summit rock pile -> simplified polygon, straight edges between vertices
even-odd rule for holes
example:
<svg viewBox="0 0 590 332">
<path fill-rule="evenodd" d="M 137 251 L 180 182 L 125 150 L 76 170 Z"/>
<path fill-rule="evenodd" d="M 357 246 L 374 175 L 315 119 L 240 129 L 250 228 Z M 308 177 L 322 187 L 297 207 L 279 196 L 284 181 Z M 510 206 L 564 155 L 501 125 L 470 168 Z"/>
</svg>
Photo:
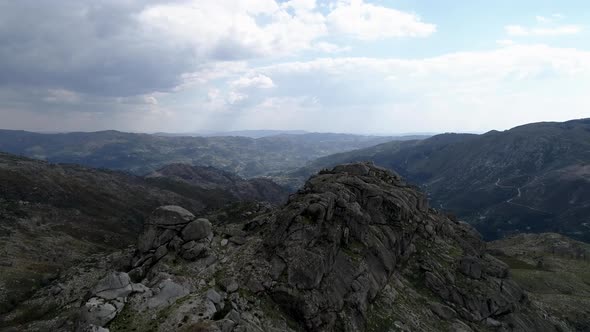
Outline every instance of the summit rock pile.
<svg viewBox="0 0 590 332">
<path fill-rule="evenodd" d="M 308 331 L 358 331 L 373 327 L 374 331 L 387 330 L 398 325 L 401 330 L 439 330 L 439 318 L 452 326 L 470 325 L 473 330 L 482 327 L 508 330 L 551 331 L 555 327 L 538 313 L 533 312 L 522 289 L 508 277 L 508 269 L 505 264 L 485 253 L 485 246 L 475 231 L 465 223 L 452 221 L 428 207 L 425 197 L 412 186 L 408 185 L 396 174 L 369 164 L 351 164 L 336 167 L 311 178 L 306 184 L 277 215 L 271 234 L 266 241 L 272 267 L 272 278 L 276 283 L 269 291 L 275 302 L 301 322 Z"/>
</svg>

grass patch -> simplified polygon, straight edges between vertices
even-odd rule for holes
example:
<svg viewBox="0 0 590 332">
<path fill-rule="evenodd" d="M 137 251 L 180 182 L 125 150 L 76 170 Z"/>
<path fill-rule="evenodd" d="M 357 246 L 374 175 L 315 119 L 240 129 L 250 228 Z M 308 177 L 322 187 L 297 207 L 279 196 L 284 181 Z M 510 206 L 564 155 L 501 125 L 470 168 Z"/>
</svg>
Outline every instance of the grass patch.
<svg viewBox="0 0 590 332">
<path fill-rule="evenodd" d="M 43 305 L 37 304 L 33 304 L 22 308 L 18 308 L 14 319 L 5 323 L 0 322 L 0 327 L 4 327 L 15 326 L 27 323 L 34 321 L 41 320 L 44 318 L 49 317 L 54 313 L 55 313 L 57 308 L 54 306 Z"/>
<path fill-rule="evenodd" d="M 497 256 L 498 260 L 499 259 L 508 265 L 510 269 L 532 270 L 542 270 L 542 269 L 534 265 L 533 265 L 521 260 L 514 257 L 506 256 Z"/>
</svg>

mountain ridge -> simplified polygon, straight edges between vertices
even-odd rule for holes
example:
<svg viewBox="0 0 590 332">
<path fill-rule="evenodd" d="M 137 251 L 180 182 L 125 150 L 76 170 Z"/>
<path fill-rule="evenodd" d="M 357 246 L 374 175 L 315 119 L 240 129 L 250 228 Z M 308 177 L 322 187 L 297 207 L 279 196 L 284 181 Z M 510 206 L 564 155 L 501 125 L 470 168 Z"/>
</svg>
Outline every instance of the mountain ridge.
<svg viewBox="0 0 590 332">
<path fill-rule="evenodd" d="M 475 225 L 489 240 L 520 231 L 542 232 L 555 231 L 590 241 L 590 229 L 584 226 L 584 216 L 590 214 L 590 193 L 588 186 L 587 165 L 590 161 L 590 118 L 559 123 L 540 123 L 521 126 L 502 132 L 491 132 L 481 135 L 443 134 L 419 141 L 385 143 L 377 146 L 321 158 L 304 168 L 286 175 L 277 175 L 276 180 L 280 183 L 296 186 L 310 173 L 338 163 L 370 160 L 389 169 L 395 169 L 403 176 L 420 185 L 430 194 L 433 206 L 455 212 Z"/>
<path fill-rule="evenodd" d="M 396 138 L 332 134 L 320 134 L 284 135 L 257 138 L 239 137 L 168 137 L 145 134 L 128 133 L 116 131 L 103 131 L 91 133 L 78 132 L 74 133 L 46 134 L 18 131 L 0 130 L 0 151 L 53 162 L 74 163 L 97 168 L 106 168 L 126 171 L 139 175 L 147 174 L 170 163 L 184 163 L 211 166 L 238 174 L 244 177 L 255 177 L 302 166 L 305 162 L 324 155 L 370 146 Z"/>
</svg>

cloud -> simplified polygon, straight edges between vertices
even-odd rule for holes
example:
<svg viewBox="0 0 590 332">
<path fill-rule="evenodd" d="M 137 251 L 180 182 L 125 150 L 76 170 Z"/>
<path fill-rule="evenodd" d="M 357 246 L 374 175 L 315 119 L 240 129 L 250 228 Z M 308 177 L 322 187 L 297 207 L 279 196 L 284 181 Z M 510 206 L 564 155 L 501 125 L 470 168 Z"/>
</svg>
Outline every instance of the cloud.
<svg viewBox="0 0 590 332">
<path fill-rule="evenodd" d="M 312 0 L 124 0 L 58 0 L 50 1 L 21 0 L 0 2 L 0 119 L 2 125 L 32 129 L 36 126 L 62 130 L 115 129 L 147 131 L 190 131 L 200 129 L 235 129 L 272 127 L 324 131 L 383 132 L 402 131 L 475 130 L 505 127 L 530 120 L 579 117 L 587 113 L 590 101 L 584 88 L 590 84 L 590 53 L 578 50 L 524 44 L 516 37 L 537 36 L 560 36 L 581 32 L 582 26 L 562 24 L 560 15 L 539 16 L 535 26 L 506 26 L 509 37 L 496 41 L 499 49 L 475 52 L 456 52 L 427 56 L 432 50 L 420 50 L 422 58 L 386 57 L 390 38 L 422 38 L 435 34 L 437 26 L 412 13 L 386 7 L 383 1 L 343 0 L 316 1 Z M 377 57 L 356 56 L 365 53 L 364 46 Z"/>
<path fill-rule="evenodd" d="M 580 33 L 582 31 L 582 27 L 575 25 L 564 25 L 552 27 L 542 27 L 528 28 L 518 25 L 509 25 L 505 27 L 506 33 L 511 36 L 521 37 L 528 36 L 555 36 L 572 35 Z"/>
<path fill-rule="evenodd" d="M 271 78 L 267 76 L 260 74 L 253 74 L 255 75 L 245 76 L 233 81 L 229 84 L 235 89 L 255 88 L 266 89 L 272 88 L 275 86 Z"/>
<path fill-rule="evenodd" d="M 275 0 L 256 0 L 246 1 L 228 0 L 210 1 L 194 0 L 187 3 L 163 4 L 150 7 L 139 14 L 139 21 L 145 26 L 161 35 L 192 46 L 199 55 L 222 60 L 234 60 L 265 56 L 285 55 L 310 48 L 313 41 L 327 33 L 324 21 L 324 16 L 315 10 L 315 1 L 289 1 L 279 5 Z M 292 16 L 290 10 L 294 11 Z"/>
<path fill-rule="evenodd" d="M 352 48 L 349 46 L 341 46 L 334 44 L 326 42 L 319 42 L 314 44 L 313 48 L 322 52 L 327 53 L 341 53 L 351 51 Z"/>
<path fill-rule="evenodd" d="M 236 104 L 245 100 L 249 97 L 248 96 L 244 94 L 234 91 L 230 91 L 229 93 L 228 100 L 229 104 Z"/>
<path fill-rule="evenodd" d="M 346 34 L 362 40 L 374 40 L 390 38 L 409 37 L 425 37 L 430 35 L 436 31 L 436 25 L 422 22 L 420 18 L 416 15 L 389 8 L 366 3 L 362 0 L 348 0 L 346 1 L 339 1 L 335 7 L 327 17 L 328 23 L 334 31 Z"/>
<path fill-rule="evenodd" d="M 208 81 L 207 68 L 215 64 L 229 65 L 252 60 L 288 57 L 310 51 L 334 53 L 349 50 L 324 40 L 336 33 L 350 33 L 352 29 L 359 29 L 355 36 L 366 39 L 429 35 L 435 26 L 421 22 L 415 15 L 358 1 L 340 2 L 331 11 L 320 8 L 315 0 L 218 0 L 214 1 L 192 0 L 106 0 L 98 2 L 87 0 L 63 0 L 47 1 L 21 0 L 0 2 L 0 87 L 19 87 L 23 89 L 45 89 L 49 91 L 70 91 L 82 96 L 122 97 L 174 91 L 188 83 Z M 347 27 L 346 19 L 352 19 L 353 27 Z M 362 16 L 354 14 L 357 9 L 361 11 Z"/>
<path fill-rule="evenodd" d="M 557 24 L 558 21 L 562 21 L 565 17 L 564 15 L 557 13 L 547 16 L 536 15 L 535 19 L 539 25 L 532 27 L 527 27 L 520 25 L 508 25 L 504 27 L 505 31 L 509 36 L 516 37 L 525 37 L 529 36 L 538 37 L 552 37 L 579 34 L 583 30 L 582 26 L 573 24 Z"/>
<path fill-rule="evenodd" d="M 24 0 L 16 2 L 0 2 L 0 86 L 73 91 L 80 94 L 113 97 L 139 95 L 160 91 L 170 91 L 186 83 L 187 78 L 195 80 L 194 74 L 210 63 L 231 60 L 246 60 L 259 57 L 286 55 L 311 48 L 312 42 L 326 33 L 324 18 L 320 13 L 307 10 L 302 1 L 292 1 L 280 6 L 273 0 L 254 0 L 248 1 L 222 0 L 217 1 L 185 0 L 168 1 L 152 0 L 103 1 L 73 0 L 41 1 Z M 289 8 L 295 8 L 296 15 L 287 14 Z"/>
<path fill-rule="evenodd" d="M 175 94 L 149 95 L 138 99 L 135 104 L 82 98 L 78 105 L 46 103 L 46 114 L 61 115 L 40 117 L 51 128 L 76 129 L 70 119 L 79 119 L 79 130 L 92 127 L 96 129 L 113 128 L 140 131 L 192 131 L 201 129 L 220 130 L 255 128 L 304 129 L 318 131 L 385 133 L 420 131 L 481 131 L 506 128 L 523 123 L 544 120 L 563 120 L 587 116 L 590 99 L 585 88 L 590 84 L 590 52 L 542 45 L 515 44 L 487 51 L 453 53 L 421 59 L 355 57 L 328 57 L 305 61 L 293 61 L 257 66 L 234 63 L 230 71 L 222 66 L 209 66 L 206 70 L 208 79 Z M 0 116 L 13 116 L 5 124 L 32 129 L 31 124 L 37 123 L 31 112 L 17 104 L 8 104 L 12 97 L 9 92 L 0 92 Z M 29 96 L 29 100 L 40 100 L 48 95 L 40 92 Z M 149 104 L 150 96 L 154 97 L 159 103 Z M 59 118 L 68 116 L 68 122 L 60 123 Z"/>
<path fill-rule="evenodd" d="M 271 92 L 252 92 L 249 97 L 264 100 L 256 105 L 233 110 L 237 119 L 248 116 L 248 123 L 260 120 L 255 110 L 260 108 L 277 110 L 284 106 L 308 117 L 305 127 L 311 130 L 390 132 L 418 131 L 463 130 L 482 131 L 494 128 L 502 129 L 526 122 L 537 121 L 541 119 L 560 120 L 585 116 L 590 101 L 583 87 L 590 83 L 590 52 L 539 45 L 508 45 L 497 50 L 474 52 L 462 52 L 416 60 L 397 58 L 322 58 L 309 61 L 294 61 L 251 69 L 271 78 L 275 85 Z M 297 100 L 297 97 L 315 101 L 311 103 L 279 103 L 280 100 Z M 281 128 L 295 128 L 286 121 Z M 318 109 L 322 112 L 311 112 Z"/>
<path fill-rule="evenodd" d="M 37 88 L 72 91 L 76 93 L 106 96 L 129 96 L 170 89 L 180 83 L 180 74 L 196 65 L 194 53 L 187 45 L 160 38 L 161 36 L 147 33 L 136 18 L 137 13 L 158 1 L 104 1 L 98 2 L 68 0 L 44 1 L 23 0 L 16 2 L 1 2 L 0 7 L 0 73 L 0 86 L 12 86 L 24 89 Z"/>
</svg>

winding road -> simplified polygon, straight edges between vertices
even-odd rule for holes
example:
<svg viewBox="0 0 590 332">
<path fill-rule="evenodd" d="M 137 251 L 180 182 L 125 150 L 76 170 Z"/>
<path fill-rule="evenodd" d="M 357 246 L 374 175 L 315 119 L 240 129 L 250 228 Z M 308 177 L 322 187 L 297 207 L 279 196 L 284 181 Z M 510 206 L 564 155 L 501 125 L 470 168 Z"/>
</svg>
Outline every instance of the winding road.
<svg viewBox="0 0 590 332">
<path fill-rule="evenodd" d="M 542 210 L 529 206 L 513 202 L 516 199 L 521 198 L 522 194 L 521 188 L 527 185 L 525 183 L 525 185 L 521 187 L 509 186 L 505 186 L 500 184 L 501 179 L 499 177 L 495 184 L 495 186 L 496 186 L 503 189 L 515 189 L 517 190 L 517 194 L 511 198 L 505 201 L 506 203 L 522 207 L 538 212 L 546 214 L 552 214 L 550 213 Z"/>
</svg>

